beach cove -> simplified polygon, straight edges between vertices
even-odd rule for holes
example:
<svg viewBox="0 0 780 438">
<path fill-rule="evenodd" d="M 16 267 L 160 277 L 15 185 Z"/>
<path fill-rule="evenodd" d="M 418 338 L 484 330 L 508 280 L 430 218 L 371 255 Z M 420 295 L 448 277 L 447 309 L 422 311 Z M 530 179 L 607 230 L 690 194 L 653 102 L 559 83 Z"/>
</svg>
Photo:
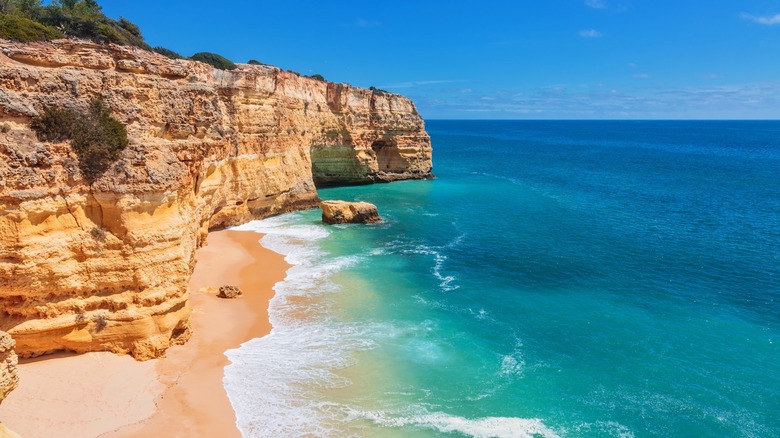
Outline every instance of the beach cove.
<svg viewBox="0 0 780 438">
<path fill-rule="evenodd" d="M 207 245 L 198 250 L 196 266 L 189 286 L 191 295 L 193 334 L 188 344 L 172 347 L 163 358 L 139 362 L 128 356 L 119 356 L 111 353 L 59 354 L 24 361 L 19 367 L 20 385 L 0 406 L 0 416 L 8 428 L 24 437 L 51 437 L 54 430 L 60 437 L 205 436 L 241 436 L 235 425 L 235 416 L 222 382 L 224 366 L 229 363 L 223 352 L 249 340 L 269 333 L 271 328 L 267 318 L 268 300 L 273 296 L 272 285 L 284 279 L 287 266 L 282 256 L 262 247 L 257 241 L 263 236 L 255 233 L 223 230 L 209 233 Z M 216 297 L 215 289 L 225 285 L 236 285 L 244 291 L 241 297 L 229 300 Z"/>
</svg>

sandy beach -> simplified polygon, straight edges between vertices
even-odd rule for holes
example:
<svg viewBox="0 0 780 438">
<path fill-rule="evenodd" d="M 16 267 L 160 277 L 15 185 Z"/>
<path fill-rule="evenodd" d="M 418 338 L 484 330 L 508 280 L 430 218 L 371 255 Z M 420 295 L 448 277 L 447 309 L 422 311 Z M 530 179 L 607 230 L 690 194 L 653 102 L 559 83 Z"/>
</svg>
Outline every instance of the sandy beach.
<svg viewBox="0 0 780 438">
<path fill-rule="evenodd" d="M 229 362 L 223 353 L 251 339 L 269 333 L 271 328 L 267 318 L 268 301 L 273 295 L 272 286 L 284 278 L 288 266 L 282 256 L 260 246 L 257 242 L 262 236 L 255 233 L 224 230 L 210 233 L 207 245 L 198 250 L 196 267 L 190 282 L 193 336 L 187 344 L 170 348 L 164 358 L 142 362 L 109 353 L 57 354 L 26 361 L 19 366 L 20 386 L 0 405 L 0 418 L 8 428 L 27 438 L 58 436 L 63 437 L 207 436 L 240 437 L 235 421 L 235 415 L 223 386 L 223 369 Z M 231 300 L 217 298 L 215 289 L 223 285 L 236 285 L 244 291 L 243 297 Z"/>
</svg>

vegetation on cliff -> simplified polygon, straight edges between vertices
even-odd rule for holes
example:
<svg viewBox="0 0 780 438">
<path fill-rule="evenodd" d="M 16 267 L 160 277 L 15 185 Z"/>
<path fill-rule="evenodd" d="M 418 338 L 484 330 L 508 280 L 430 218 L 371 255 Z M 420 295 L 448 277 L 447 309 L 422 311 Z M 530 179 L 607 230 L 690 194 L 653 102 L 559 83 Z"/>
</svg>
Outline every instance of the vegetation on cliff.
<svg viewBox="0 0 780 438">
<path fill-rule="evenodd" d="M 374 94 L 380 96 L 382 96 L 388 93 L 390 93 L 389 92 L 385 90 L 379 89 L 373 86 L 370 86 L 369 89 Z"/>
<path fill-rule="evenodd" d="M 158 53 L 172 59 L 188 59 L 176 52 L 163 47 L 152 47 L 146 43 L 139 27 L 126 18 L 121 17 L 117 20 L 107 17 L 96 0 L 51 0 L 50 4 L 44 5 L 42 0 L 0 0 L 0 38 L 25 42 L 50 40 L 65 37 L 73 37 L 85 39 L 100 43 L 110 43 L 135 46 Z M 199 52 L 187 58 L 205 63 L 222 70 L 232 70 L 237 68 L 236 64 L 224 57 L 215 53 Z M 318 73 L 306 77 L 325 82 L 325 78 Z M 256 60 L 251 60 L 247 63 L 254 65 L 266 65 Z"/>
<path fill-rule="evenodd" d="M 167 48 L 158 46 L 151 49 L 155 52 L 167 57 L 171 59 L 185 59 L 184 56 L 183 56 L 176 52 Z"/>
<path fill-rule="evenodd" d="M 225 70 L 232 70 L 236 68 L 236 65 L 231 61 L 217 54 L 208 52 L 200 52 L 193 55 L 190 59 L 206 63 L 218 69 Z"/>
<path fill-rule="evenodd" d="M 48 40 L 59 38 L 63 36 L 59 31 L 24 17 L 0 13 L 0 38 L 17 40 L 24 42 Z"/>
<path fill-rule="evenodd" d="M 88 112 L 59 108 L 47 108 L 42 115 L 33 119 L 30 125 L 40 140 L 54 142 L 70 141 L 73 148 L 79 158 L 79 166 L 83 175 L 91 184 L 102 174 L 118 159 L 121 152 L 128 144 L 127 132 L 123 124 L 111 116 L 110 110 L 101 98 L 96 98 L 91 103 Z"/>
<path fill-rule="evenodd" d="M 0 34 L 4 38 L 23 41 L 47 40 L 63 36 L 70 36 L 87 39 L 102 43 L 109 42 L 124 45 L 132 45 L 150 49 L 145 42 L 138 26 L 125 18 L 114 20 L 104 15 L 96 0 L 53 0 L 50 5 L 43 6 L 41 0 L 0 0 L 0 13 L 2 17 L 0 24 Z"/>
<path fill-rule="evenodd" d="M 111 43 L 135 46 L 154 51 L 172 59 L 183 59 L 184 57 L 173 51 L 162 47 L 151 47 L 146 43 L 139 27 L 128 19 L 121 17 L 117 20 L 106 17 L 96 0 L 52 0 L 51 4 L 43 6 L 41 0 L 0 0 L 0 38 L 25 42 L 50 40 L 67 36 L 87 39 L 100 43 Z M 233 62 L 217 54 L 204 52 L 193 55 L 190 59 L 201 61 L 223 70 L 231 70 L 237 68 Z"/>
</svg>

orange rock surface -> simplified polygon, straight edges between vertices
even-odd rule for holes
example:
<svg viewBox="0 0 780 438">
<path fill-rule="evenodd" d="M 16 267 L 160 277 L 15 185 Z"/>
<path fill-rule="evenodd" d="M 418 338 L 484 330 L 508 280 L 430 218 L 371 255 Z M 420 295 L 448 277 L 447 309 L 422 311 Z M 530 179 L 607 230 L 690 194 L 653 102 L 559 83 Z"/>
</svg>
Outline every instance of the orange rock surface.
<svg viewBox="0 0 780 438">
<path fill-rule="evenodd" d="M 146 359 L 161 356 L 170 345 L 185 342 L 190 334 L 187 283 L 193 269 L 195 249 L 204 243 L 208 230 L 284 212 L 318 206 L 315 185 L 357 184 L 432 176 L 430 139 L 413 103 L 403 96 L 315 80 L 269 66 L 241 65 L 234 71 L 223 71 L 195 61 L 174 60 L 137 48 L 70 40 L 27 44 L 0 40 L 0 319 L 0 329 L 13 334 L 19 356 L 30 357 L 61 350 L 80 352 L 106 350 Z M 80 174 L 77 158 L 68 143 L 41 143 L 29 126 L 31 119 L 50 106 L 84 109 L 95 96 L 101 96 L 117 119 L 127 127 L 130 143 L 117 163 L 91 185 Z"/>
</svg>

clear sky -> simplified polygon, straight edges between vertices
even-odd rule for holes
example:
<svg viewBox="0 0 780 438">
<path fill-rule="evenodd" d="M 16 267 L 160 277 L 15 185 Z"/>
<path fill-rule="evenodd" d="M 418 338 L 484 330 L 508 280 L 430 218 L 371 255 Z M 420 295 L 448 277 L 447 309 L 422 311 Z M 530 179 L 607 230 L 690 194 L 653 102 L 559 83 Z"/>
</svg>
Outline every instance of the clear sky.
<svg viewBox="0 0 780 438">
<path fill-rule="evenodd" d="M 306 74 L 321 73 L 327 80 L 365 87 L 374 86 L 412 97 L 424 118 L 491 119 L 725 119 L 780 119 L 780 0 L 517 0 L 513 1 L 355 0 L 328 1 L 264 0 L 181 1 L 173 0 L 98 0 L 108 17 L 124 16 L 140 26 L 149 44 L 168 48 L 188 56 L 199 51 L 214 51 L 238 63 L 253 59 Z"/>
</svg>

